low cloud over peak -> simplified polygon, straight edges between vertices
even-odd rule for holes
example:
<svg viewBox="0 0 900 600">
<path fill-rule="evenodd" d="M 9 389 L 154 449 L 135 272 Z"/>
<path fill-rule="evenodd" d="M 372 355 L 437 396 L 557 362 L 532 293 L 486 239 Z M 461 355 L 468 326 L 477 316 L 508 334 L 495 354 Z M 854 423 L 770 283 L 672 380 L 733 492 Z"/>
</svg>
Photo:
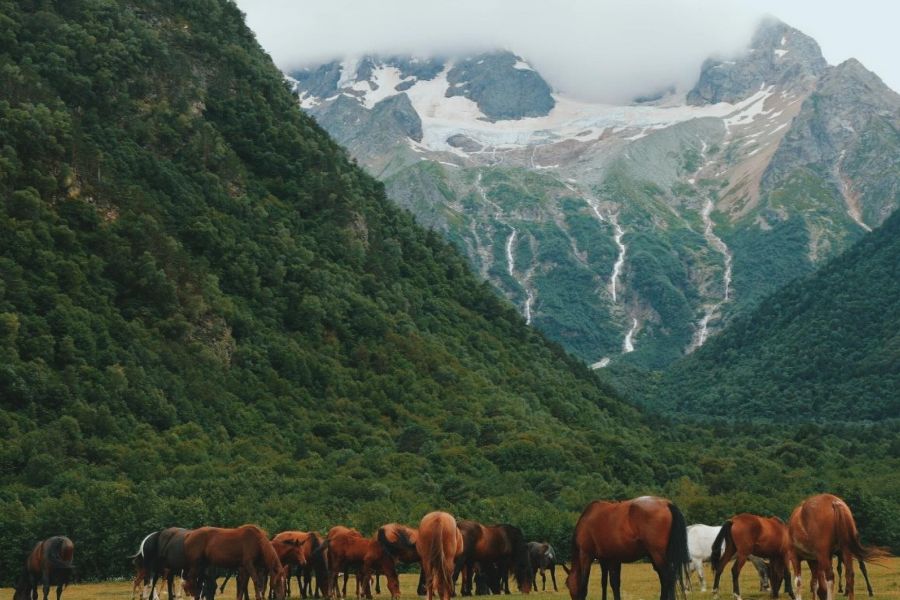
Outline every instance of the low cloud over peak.
<svg viewBox="0 0 900 600">
<path fill-rule="evenodd" d="M 622 102 L 672 86 L 687 89 L 696 81 L 703 60 L 709 56 L 735 54 L 746 46 L 762 16 L 755 11 L 717 0 L 558 0 L 552 3 L 540 0 L 381 0 L 372 3 L 355 0 L 237 0 L 262 45 L 282 69 L 312 65 L 344 57 L 371 54 L 410 54 L 418 56 L 457 56 L 500 48 L 508 49 L 526 58 L 555 89 L 585 100 Z"/>
</svg>

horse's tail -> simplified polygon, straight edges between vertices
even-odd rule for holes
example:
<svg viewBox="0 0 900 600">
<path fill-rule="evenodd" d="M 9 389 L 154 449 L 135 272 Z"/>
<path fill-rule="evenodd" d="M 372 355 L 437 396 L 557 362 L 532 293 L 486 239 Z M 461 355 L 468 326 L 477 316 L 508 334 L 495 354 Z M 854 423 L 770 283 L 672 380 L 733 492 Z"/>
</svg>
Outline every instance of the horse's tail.
<svg viewBox="0 0 900 600">
<path fill-rule="evenodd" d="M 870 561 L 889 556 L 889 554 L 884 548 L 872 546 L 867 547 L 862 545 L 853 515 L 846 503 L 841 500 L 835 500 L 833 504 L 835 519 L 835 533 L 840 547 L 849 548 L 854 557 L 861 561 Z"/>
<path fill-rule="evenodd" d="M 66 553 L 66 548 L 74 549 L 72 542 L 67 538 L 60 536 L 51 538 L 48 542 L 48 547 L 45 555 L 48 563 L 54 569 L 70 571 L 74 569 L 73 560 L 73 552 Z"/>
<path fill-rule="evenodd" d="M 675 585 L 677 582 L 682 597 L 685 592 L 685 578 L 687 567 L 690 562 L 690 555 L 688 549 L 686 519 L 676 504 L 669 502 L 669 509 L 672 515 L 672 520 L 665 557 L 666 567 L 671 575 L 672 592 L 670 596 L 674 600 L 675 596 Z"/>
<path fill-rule="evenodd" d="M 447 590 L 452 589 L 452 579 L 451 574 L 446 571 L 444 563 L 445 555 L 443 543 L 444 533 L 443 519 L 439 519 L 435 521 L 437 525 L 437 530 L 436 534 L 429 557 L 433 577 L 439 577 L 439 590 Z"/>
<path fill-rule="evenodd" d="M 723 524 L 719 532 L 713 542 L 711 550 L 710 561 L 713 569 L 718 569 L 718 564 L 723 554 L 724 548 L 727 543 L 731 542 L 731 535 L 732 521 L 727 519 Z"/>
<path fill-rule="evenodd" d="M 396 536 L 397 539 L 393 541 L 388 538 L 385 527 L 380 527 L 377 533 L 377 539 L 384 550 L 393 557 L 398 556 L 403 550 L 414 549 L 415 545 L 410 539 L 405 529 L 399 528 L 395 528 Z"/>
</svg>

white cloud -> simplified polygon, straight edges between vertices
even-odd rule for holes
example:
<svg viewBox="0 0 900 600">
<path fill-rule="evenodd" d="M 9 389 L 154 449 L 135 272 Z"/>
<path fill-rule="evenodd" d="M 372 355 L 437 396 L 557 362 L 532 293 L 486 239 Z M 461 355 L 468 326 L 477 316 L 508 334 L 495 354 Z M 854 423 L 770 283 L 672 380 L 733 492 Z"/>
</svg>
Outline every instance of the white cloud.
<svg viewBox="0 0 900 600">
<path fill-rule="evenodd" d="M 398 53 L 424 56 L 469 53 L 500 47 L 510 49 L 528 59 L 553 87 L 581 98 L 620 102 L 674 84 L 687 88 L 696 80 L 703 59 L 714 53 L 733 53 L 746 44 L 759 17 L 756 11 L 737 7 L 721 0 L 619 0 L 602 2 L 585 0 L 389 0 L 237 0 L 262 45 L 282 69 L 315 64 L 340 57 L 380 53 Z"/>
</svg>

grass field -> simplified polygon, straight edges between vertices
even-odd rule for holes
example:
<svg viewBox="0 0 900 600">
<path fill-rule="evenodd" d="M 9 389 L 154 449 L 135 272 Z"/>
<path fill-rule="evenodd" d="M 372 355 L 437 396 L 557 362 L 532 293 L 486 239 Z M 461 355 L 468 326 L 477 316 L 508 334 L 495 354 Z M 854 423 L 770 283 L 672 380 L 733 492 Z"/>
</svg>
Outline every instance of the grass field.
<svg viewBox="0 0 900 600">
<path fill-rule="evenodd" d="M 649 564 L 623 565 L 622 582 L 622 600 L 656 600 L 659 594 L 658 579 Z M 125 600 L 131 598 L 130 582 L 117 581 L 105 583 L 77 584 L 69 587 L 61 596 L 66 600 Z M 881 566 L 871 564 L 869 571 L 876 598 L 880 600 L 900 600 L 900 558 L 891 558 L 883 561 Z M 742 572 L 741 583 L 743 600 L 763 600 L 768 597 L 767 593 L 759 592 L 758 580 L 752 567 L 748 565 Z M 564 585 L 564 572 L 557 568 L 559 592 L 537 592 L 529 595 L 529 600 L 563 600 L 569 597 Z M 404 573 L 401 577 L 401 588 L 404 598 L 415 598 L 412 594 L 417 581 L 417 575 Z M 599 569 L 595 565 L 590 584 L 589 600 L 598 600 L 600 596 L 600 584 Z M 726 570 L 721 586 L 721 600 L 731 600 L 730 572 Z M 713 600 L 712 592 L 701 593 L 697 584 L 697 590 L 688 593 L 688 600 Z M 857 571 L 856 593 L 859 600 L 866 599 L 864 582 Z M 12 597 L 12 589 L 0 587 L 0 600 L 6 600 Z M 234 598 L 233 582 L 229 584 L 221 598 Z M 808 572 L 804 569 L 804 599 L 810 598 L 808 590 Z M 707 585 L 711 588 L 711 575 L 707 567 Z M 56 598 L 52 590 L 50 598 Z M 389 595 L 380 597 L 389 599 Z M 546 584 L 550 585 L 549 576 Z"/>
</svg>

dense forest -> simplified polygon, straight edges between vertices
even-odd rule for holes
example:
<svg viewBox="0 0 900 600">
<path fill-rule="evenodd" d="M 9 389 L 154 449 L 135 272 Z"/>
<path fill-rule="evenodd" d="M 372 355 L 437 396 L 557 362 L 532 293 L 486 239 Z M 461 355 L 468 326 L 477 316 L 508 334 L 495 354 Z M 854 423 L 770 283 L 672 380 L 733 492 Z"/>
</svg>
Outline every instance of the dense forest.
<svg viewBox="0 0 900 600">
<path fill-rule="evenodd" d="M 340 522 L 369 531 L 389 520 L 413 522 L 435 507 L 476 519 L 517 523 L 531 539 L 548 539 L 564 550 L 578 511 L 590 500 L 659 492 L 678 501 L 691 520 L 714 522 L 742 510 L 785 515 L 804 495 L 828 489 L 848 497 L 867 540 L 900 547 L 900 431 L 889 425 L 788 427 L 678 423 L 648 415 L 624 402 L 580 363 L 549 343 L 472 274 L 458 251 L 387 201 L 381 184 L 368 176 L 304 113 L 232 3 L 225 0 L 0 0 L 0 426 L 0 581 L 10 583 L 35 539 L 63 532 L 74 539 L 79 576 L 97 578 L 123 574 L 142 535 L 161 526 L 256 522 L 270 530 L 326 528 Z"/>
<path fill-rule="evenodd" d="M 637 393 L 646 404 L 673 412 L 756 420 L 842 422 L 900 420 L 900 213 L 894 213 L 884 224 L 812 275 L 797 280 L 768 297 L 751 314 L 738 319 L 705 346 L 673 366 Z M 625 370 L 618 374 L 625 389 L 637 390 L 631 383 L 643 374 Z"/>
</svg>

